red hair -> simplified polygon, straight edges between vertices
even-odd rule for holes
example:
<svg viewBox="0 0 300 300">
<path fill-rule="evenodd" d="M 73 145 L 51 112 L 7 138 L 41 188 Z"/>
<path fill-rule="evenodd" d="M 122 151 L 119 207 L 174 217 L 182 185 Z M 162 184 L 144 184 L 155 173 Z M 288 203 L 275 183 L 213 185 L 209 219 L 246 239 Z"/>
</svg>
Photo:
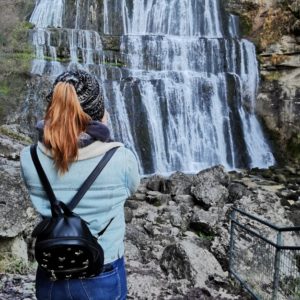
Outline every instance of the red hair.
<svg viewBox="0 0 300 300">
<path fill-rule="evenodd" d="M 78 157 L 78 137 L 81 132 L 85 131 L 88 124 L 91 119 L 82 109 L 77 96 L 75 89 L 73 85 L 65 82 L 60 82 L 55 86 L 51 102 L 48 107 L 46 113 L 45 118 L 44 139 L 44 143 L 47 148 L 51 149 L 55 165 L 60 173 L 63 174 L 68 170 L 70 162 L 71 163 Z"/>
</svg>

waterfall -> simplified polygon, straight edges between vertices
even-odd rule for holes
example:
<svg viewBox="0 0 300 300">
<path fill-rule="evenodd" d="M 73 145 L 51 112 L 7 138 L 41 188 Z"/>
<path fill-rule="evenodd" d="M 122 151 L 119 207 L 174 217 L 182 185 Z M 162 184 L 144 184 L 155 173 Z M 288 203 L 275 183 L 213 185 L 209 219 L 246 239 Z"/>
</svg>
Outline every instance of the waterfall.
<svg viewBox="0 0 300 300">
<path fill-rule="evenodd" d="M 58 27 L 62 27 L 62 20 L 64 4 L 64 0 L 39 0 L 36 4 L 34 11 L 30 19 L 30 22 L 36 25 L 37 27 L 42 28 L 46 28 L 47 26 Z"/>
<path fill-rule="evenodd" d="M 36 25 L 32 39 L 36 49 L 36 59 L 33 63 L 32 73 L 49 76 L 53 79 L 58 72 L 76 67 L 88 70 L 96 75 L 103 84 L 106 104 L 111 116 L 111 128 L 113 137 L 124 142 L 139 156 L 141 171 L 146 174 L 157 172 L 165 173 L 177 170 L 192 172 L 221 163 L 228 169 L 247 167 L 266 167 L 275 163 L 274 158 L 255 114 L 255 103 L 259 82 L 258 68 L 254 44 L 239 38 L 238 20 L 236 16 L 226 14 L 219 0 L 104 0 L 102 10 L 103 14 L 102 27 L 98 30 L 108 35 L 121 35 L 120 59 L 123 65 L 117 66 L 106 63 L 114 58 L 104 49 L 99 34 L 94 30 L 80 28 L 82 12 L 85 0 L 77 0 L 74 4 L 74 28 L 63 28 L 65 7 L 64 1 L 52 1 L 58 4 L 55 14 L 48 0 L 38 0 L 30 21 Z M 59 62 L 61 48 L 64 57 L 69 56 L 69 61 Z"/>
</svg>

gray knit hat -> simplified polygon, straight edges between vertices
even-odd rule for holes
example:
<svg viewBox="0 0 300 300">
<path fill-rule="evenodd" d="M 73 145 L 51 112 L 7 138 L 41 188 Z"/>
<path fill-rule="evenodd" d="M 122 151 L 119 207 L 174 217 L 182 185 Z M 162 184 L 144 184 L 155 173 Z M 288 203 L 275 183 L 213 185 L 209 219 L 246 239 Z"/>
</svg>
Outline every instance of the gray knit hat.
<svg viewBox="0 0 300 300">
<path fill-rule="evenodd" d="M 53 85 L 52 91 L 50 93 L 47 97 L 49 103 L 52 99 L 53 91 L 57 83 L 61 82 L 65 82 L 69 83 L 73 85 L 75 89 L 81 106 L 84 112 L 88 114 L 93 120 L 100 120 L 104 115 L 104 101 L 102 89 L 97 80 L 96 77 L 82 70 L 78 70 L 74 71 L 68 71 L 63 73 L 57 77 Z"/>
</svg>

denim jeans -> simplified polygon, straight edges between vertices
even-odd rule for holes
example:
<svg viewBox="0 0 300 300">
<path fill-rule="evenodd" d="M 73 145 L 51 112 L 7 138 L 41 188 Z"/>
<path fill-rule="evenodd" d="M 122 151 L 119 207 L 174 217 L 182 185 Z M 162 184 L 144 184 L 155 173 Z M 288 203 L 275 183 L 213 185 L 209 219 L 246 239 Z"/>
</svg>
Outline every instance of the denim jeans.
<svg viewBox="0 0 300 300">
<path fill-rule="evenodd" d="M 36 295 L 38 300 L 118 300 L 125 300 L 127 292 L 126 272 L 125 269 L 124 258 L 121 258 L 108 265 L 105 265 L 104 272 L 95 277 L 87 279 L 79 279 L 63 280 L 51 281 L 43 271 L 38 268 L 36 278 Z"/>
</svg>

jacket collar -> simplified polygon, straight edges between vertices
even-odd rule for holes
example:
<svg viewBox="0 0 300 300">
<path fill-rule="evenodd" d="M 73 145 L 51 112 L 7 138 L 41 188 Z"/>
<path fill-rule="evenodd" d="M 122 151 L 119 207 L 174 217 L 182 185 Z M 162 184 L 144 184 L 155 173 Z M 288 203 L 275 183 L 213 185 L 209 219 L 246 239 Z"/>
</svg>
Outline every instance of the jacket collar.
<svg viewBox="0 0 300 300">
<path fill-rule="evenodd" d="M 78 156 L 77 160 L 83 160 L 93 158 L 104 154 L 109 150 L 116 147 L 120 147 L 124 146 L 122 143 L 118 142 L 109 142 L 109 143 L 98 141 L 96 141 L 83 148 L 79 148 L 78 152 Z M 51 151 L 47 148 L 45 147 L 43 143 L 39 142 L 38 143 L 38 148 L 46 155 L 50 157 L 52 157 Z"/>
</svg>

